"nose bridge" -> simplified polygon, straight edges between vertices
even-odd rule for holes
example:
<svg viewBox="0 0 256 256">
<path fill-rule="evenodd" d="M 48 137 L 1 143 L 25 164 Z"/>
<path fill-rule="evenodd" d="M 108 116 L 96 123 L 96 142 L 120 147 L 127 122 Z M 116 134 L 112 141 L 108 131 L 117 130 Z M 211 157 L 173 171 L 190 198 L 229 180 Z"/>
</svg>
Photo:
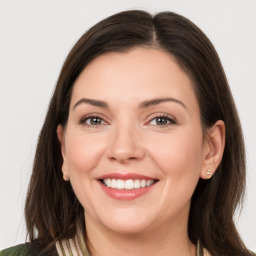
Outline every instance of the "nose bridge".
<svg viewBox="0 0 256 256">
<path fill-rule="evenodd" d="M 139 130 L 135 123 L 130 121 L 126 118 L 124 118 L 115 124 L 113 128 L 111 142 L 109 146 L 109 157 L 118 161 L 123 162 L 131 160 L 140 159 L 143 157 L 144 153 L 143 148 L 141 144 L 139 132 Z"/>
</svg>

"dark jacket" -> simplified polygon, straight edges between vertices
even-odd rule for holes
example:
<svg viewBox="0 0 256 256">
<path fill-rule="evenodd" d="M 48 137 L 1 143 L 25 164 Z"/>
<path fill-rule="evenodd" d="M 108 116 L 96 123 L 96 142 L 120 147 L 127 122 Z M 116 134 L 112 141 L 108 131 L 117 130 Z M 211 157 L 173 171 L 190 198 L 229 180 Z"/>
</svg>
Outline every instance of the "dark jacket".
<svg viewBox="0 0 256 256">
<path fill-rule="evenodd" d="M 31 242 L 14 246 L 3 250 L 4 251 L 0 251 L 0 256 L 58 256 L 57 250 L 55 248 L 49 249 L 51 250 L 46 250 L 46 246 L 45 244 L 38 241 L 39 240 L 33 240 L 35 241 Z"/>
</svg>

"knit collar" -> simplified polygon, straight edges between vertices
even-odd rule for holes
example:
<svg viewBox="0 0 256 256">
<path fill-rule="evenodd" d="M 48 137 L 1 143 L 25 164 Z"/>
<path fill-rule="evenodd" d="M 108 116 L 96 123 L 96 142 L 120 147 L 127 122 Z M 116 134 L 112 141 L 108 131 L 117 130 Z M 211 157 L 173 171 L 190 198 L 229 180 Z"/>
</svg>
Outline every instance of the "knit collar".
<svg viewBox="0 0 256 256">
<path fill-rule="evenodd" d="M 90 256 L 90 255 L 85 242 L 84 240 L 83 233 L 81 230 L 78 230 L 77 235 L 72 239 L 68 239 L 56 242 L 56 248 L 59 256 Z M 207 250 L 200 245 L 200 241 L 198 239 L 197 246 L 197 256 L 210 256 Z"/>
</svg>

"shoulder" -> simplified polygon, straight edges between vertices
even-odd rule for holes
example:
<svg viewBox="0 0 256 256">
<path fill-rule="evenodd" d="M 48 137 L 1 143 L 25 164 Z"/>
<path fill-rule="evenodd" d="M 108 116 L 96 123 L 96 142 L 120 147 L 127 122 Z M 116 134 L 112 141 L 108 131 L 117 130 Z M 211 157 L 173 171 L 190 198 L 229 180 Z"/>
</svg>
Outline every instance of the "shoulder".
<svg viewBox="0 0 256 256">
<path fill-rule="evenodd" d="M 2 251 L 0 251 L 0 256 L 17 256 L 15 255 L 24 256 L 30 255 L 29 252 L 29 243 L 24 243 L 26 244 L 22 244 L 18 245 L 5 249 Z"/>
<path fill-rule="evenodd" d="M 4 251 L 0 251 L 0 256 L 38 256 L 39 254 L 42 256 L 57 256 L 58 254 L 55 248 L 53 248 L 50 250 L 44 250 L 47 246 L 46 244 L 41 242 L 37 240 L 34 240 L 34 241 L 22 244 L 17 245 L 3 250 Z"/>
</svg>

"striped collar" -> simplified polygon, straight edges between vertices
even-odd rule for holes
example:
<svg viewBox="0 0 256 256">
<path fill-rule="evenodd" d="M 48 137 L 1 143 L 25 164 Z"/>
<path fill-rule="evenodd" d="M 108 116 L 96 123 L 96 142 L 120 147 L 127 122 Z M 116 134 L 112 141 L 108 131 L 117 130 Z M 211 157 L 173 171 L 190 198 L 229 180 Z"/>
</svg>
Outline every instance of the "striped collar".
<svg viewBox="0 0 256 256">
<path fill-rule="evenodd" d="M 80 231 L 75 237 L 74 239 L 69 239 L 60 241 L 56 243 L 56 248 L 59 256 L 90 256 L 89 252 L 84 241 L 83 232 Z M 200 242 L 198 239 L 197 246 L 197 256 L 210 256 L 207 250 L 201 247 Z"/>
</svg>

